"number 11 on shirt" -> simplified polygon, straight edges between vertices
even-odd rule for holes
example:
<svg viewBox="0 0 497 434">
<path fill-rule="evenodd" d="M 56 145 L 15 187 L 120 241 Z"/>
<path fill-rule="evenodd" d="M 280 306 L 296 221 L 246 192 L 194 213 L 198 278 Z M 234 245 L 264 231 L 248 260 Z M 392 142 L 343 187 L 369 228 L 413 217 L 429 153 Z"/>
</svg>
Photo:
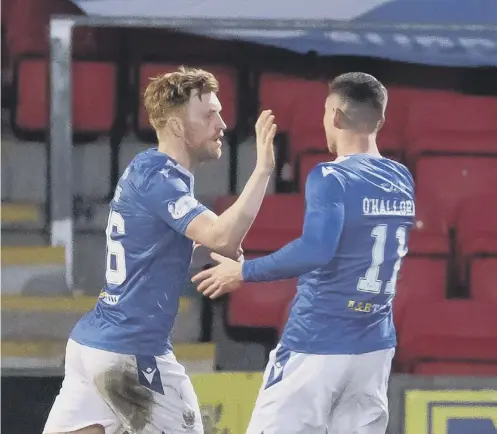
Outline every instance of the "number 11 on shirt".
<svg viewBox="0 0 497 434">
<path fill-rule="evenodd" d="M 385 247 L 387 238 L 388 228 L 388 224 L 380 224 L 373 228 L 371 235 L 374 239 L 372 251 L 372 259 L 371 264 L 366 272 L 365 276 L 359 279 L 357 287 L 358 291 L 368 292 L 378 294 L 380 293 L 384 283 L 379 277 L 380 268 L 384 261 Z M 398 256 L 393 268 L 390 280 L 386 282 L 384 294 L 394 294 L 398 275 L 403 257 L 407 254 L 406 241 L 406 228 L 403 226 L 399 226 L 396 231 L 396 238 L 398 242 L 397 254 Z"/>
</svg>

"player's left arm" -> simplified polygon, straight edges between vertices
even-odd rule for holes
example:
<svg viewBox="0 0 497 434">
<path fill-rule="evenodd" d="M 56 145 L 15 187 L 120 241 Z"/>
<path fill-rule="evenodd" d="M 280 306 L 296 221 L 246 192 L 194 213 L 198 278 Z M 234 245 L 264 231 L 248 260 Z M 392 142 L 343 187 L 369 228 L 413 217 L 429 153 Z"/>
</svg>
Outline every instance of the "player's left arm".
<svg viewBox="0 0 497 434">
<path fill-rule="evenodd" d="M 332 259 L 338 246 L 344 222 L 344 192 L 343 187 L 335 174 L 322 170 L 321 166 L 317 166 L 309 175 L 306 184 L 306 210 L 302 236 L 270 255 L 250 260 L 246 260 L 243 264 L 242 274 L 244 281 L 270 281 L 297 277 L 328 264 Z"/>
</svg>

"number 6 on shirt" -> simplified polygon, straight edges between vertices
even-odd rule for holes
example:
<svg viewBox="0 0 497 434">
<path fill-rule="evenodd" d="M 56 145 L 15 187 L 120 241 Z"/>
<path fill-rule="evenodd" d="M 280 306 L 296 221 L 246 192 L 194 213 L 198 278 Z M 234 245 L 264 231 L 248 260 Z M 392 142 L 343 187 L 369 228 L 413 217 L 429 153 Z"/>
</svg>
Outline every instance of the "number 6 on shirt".
<svg viewBox="0 0 497 434">
<path fill-rule="evenodd" d="M 125 281 L 127 276 L 125 251 L 122 243 L 113 239 L 112 235 L 114 228 L 116 233 L 120 235 L 125 235 L 125 223 L 123 218 L 117 211 L 111 211 L 109 215 L 108 224 L 106 230 L 106 241 L 107 245 L 106 262 L 106 279 L 107 283 L 115 285 L 120 285 Z M 113 263 L 112 258 L 114 258 L 114 268 L 112 267 Z"/>
</svg>

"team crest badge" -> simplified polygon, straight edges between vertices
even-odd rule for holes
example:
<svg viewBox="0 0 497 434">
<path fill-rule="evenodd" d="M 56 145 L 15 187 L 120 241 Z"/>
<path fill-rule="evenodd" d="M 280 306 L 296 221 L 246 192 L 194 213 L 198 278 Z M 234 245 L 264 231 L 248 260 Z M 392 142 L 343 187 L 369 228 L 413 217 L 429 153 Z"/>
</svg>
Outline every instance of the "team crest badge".
<svg viewBox="0 0 497 434">
<path fill-rule="evenodd" d="M 183 428 L 186 429 L 193 429 L 193 428 L 195 424 L 195 420 L 196 416 L 194 410 L 190 409 L 185 409 L 187 410 L 184 410 L 182 415 L 184 423 L 183 424 Z"/>
</svg>

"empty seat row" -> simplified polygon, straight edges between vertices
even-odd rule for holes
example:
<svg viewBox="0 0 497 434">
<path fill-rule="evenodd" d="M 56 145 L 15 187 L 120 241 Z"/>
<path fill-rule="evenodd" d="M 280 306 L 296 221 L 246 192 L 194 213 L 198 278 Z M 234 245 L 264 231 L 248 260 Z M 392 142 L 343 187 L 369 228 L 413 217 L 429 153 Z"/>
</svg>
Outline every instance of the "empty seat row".
<svg viewBox="0 0 497 434">
<path fill-rule="evenodd" d="M 407 155 L 415 155 L 428 152 L 447 153 L 451 152 L 470 153 L 497 153 L 497 98 L 465 95 L 444 91 L 425 91 L 403 88 L 390 88 L 385 125 L 379 135 L 380 144 L 385 140 L 387 149 L 400 150 L 404 147 Z"/>
<path fill-rule="evenodd" d="M 497 98 L 463 95 L 446 91 L 434 91 L 392 87 L 389 90 L 389 98 L 386 114 L 386 121 L 378 136 L 379 147 L 387 156 L 404 153 L 410 158 L 428 152 L 450 153 L 455 152 L 468 153 L 497 154 Z M 326 82 L 322 81 L 313 81 L 277 74 L 268 73 L 260 75 L 259 86 L 259 103 L 261 109 L 272 108 L 277 116 L 280 131 L 286 133 L 289 142 L 290 154 L 291 165 L 300 153 L 312 150 L 326 150 L 326 144 L 323 126 L 324 99 L 328 92 Z"/>
<path fill-rule="evenodd" d="M 453 93 L 393 88 L 391 92 L 386 124 L 380 133 L 378 141 L 385 155 L 396 157 L 405 145 L 407 152 L 413 154 L 428 151 L 477 153 L 481 152 L 497 154 L 497 98 L 464 96 Z M 275 112 L 280 132 L 288 136 L 290 144 L 290 160 L 295 163 L 297 156 L 310 150 L 326 151 L 323 123 L 324 97 L 327 91 L 326 83 L 297 79 L 271 74 L 262 74 L 259 87 L 259 109 L 270 108 Z M 17 62 L 16 78 L 17 108 L 17 128 L 30 130 L 47 128 L 42 120 L 47 119 L 48 105 L 48 61 L 46 57 L 23 58 Z M 115 103 L 117 65 L 113 63 L 73 60 L 74 81 L 73 88 L 74 111 L 83 110 L 78 108 L 79 104 L 86 105 L 84 95 L 101 95 L 98 101 L 105 118 L 115 118 Z M 195 65 L 211 70 L 220 82 L 220 97 L 223 107 L 223 115 L 229 129 L 235 129 L 238 117 L 238 74 L 235 68 L 216 64 Z M 133 111 L 136 129 L 139 134 L 145 134 L 151 130 L 142 102 L 141 97 L 150 78 L 165 72 L 176 70 L 179 64 L 173 63 L 141 63 L 138 68 L 137 105 Z M 102 83 L 91 81 L 93 76 L 102 76 Z M 330 157 L 315 155 L 314 160 Z M 90 77 L 86 82 L 79 74 Z M 301 161 L 301 166 L 310 165 L 305 161 Z M 31 95 L 37 95 L 35 101 L 31 100 Z M 415 149 L 409 146 L 417 142 Z M 110 69 L 103 74 L 102 68 Z M 32 78 L 34 74 L 38 74 L 38 78 Z M 85 73 L 79 73 L 83 68 Z"/>
<path fill-rule="evenodd" d="M 419 159 L 415 167 L 416 192 L 424 198 L 429 199 L 432 204 L 441 204 L 436 210 L 450 226 L 454 226 L 462 206 L 463 202 L 476 196 L 497 196 L 497 158 L 456 156 L 451 157 L 433 156 Z M 486 208 L 489 204 L 483 202 L 475 209 Z"/>
<path fill-rule="evenodd" d="M 108 133 L 112 127 L 117 115 L 116 99 L 117 89 L 117 64 L 110 62 L 102 62 L 76 60 L 72 61 L 72 112 L 73 128 L 75 133 Z M 45 133 L 49 124 L 49 103 L 50 99 L 49 76 L 49 61 L 45 58 L 26 58 L 18 63 L 16 75 L 16 102 L 13 119 L 15 130 L 22 133 Z M 220 98 L 223 103 L 223 116 L 229 130 L 236 126 L 237 112 L 237 100 L 236 96 L 237 76 L 232 68 L 220 66 L 207 66 L 215 75 L 220 83 Z M 135 125 L 138 134 L 146 134 L 151 128 L 141 98 L 150 78 L 166 72 L 176 70 L 180 64 L 150 64 L 141 64 L 139 71 L 139 104 L 134 111 Z"/>
<path fill-rule="evenodd" d="M 117 68 L 116 64 L 106 62 L 72 61 L 72 117 L 73 129 L 75 133 L 104 133 L 109 131 L 114 123 L 116 111 L 116 88 Z M 16 104 L 13 114 L 13 123 L 16 130 L 26 133 L 44 133 L 47 129 L 50 122 L 49 117 L 50 94 L 49 83 L 49 64 L 46 59 L 38 58 L 26 59 L 19 63 L 17 73 Z"/>
<path fill-rule="evenodd" d="M 450 366 L 450 374 L 466 374 L 470 371 L 474 375 L 488 375 L 497 373 L 497 319 L 495 312 L 496 303 L 491 304 L 483 301 L 471 300 L 444 300 L 435 303 L 413 302 L 405 312 L 402 327 L 399 331 L 396 361 L 398 369 L 404 372 L 419 373 L 428 371 L 434 373 L 433 363 L 441 363 L 439 373 L 445 373 L 446 367 Z"/>
<path fill-rule="evenodd" d="M 411 305 L 421 302 L 429 304 L 439 302 L 445 299 L 447 291 L 448 263 L 444 258 L 431 258 L 408 255 L 403 261 L 397 284 L 397 290 L 394 302 L 395 316 L 395 323 L 399 331 L 403 329 L 406 312 L 411 309 Z M 478 257 L 472 258 L 469 264 L 470 284 L 470 299 L 497 307 L 497 291 L 494 283 L 497 276 L 497 256 L 492 257 Z"/>
</svg>

